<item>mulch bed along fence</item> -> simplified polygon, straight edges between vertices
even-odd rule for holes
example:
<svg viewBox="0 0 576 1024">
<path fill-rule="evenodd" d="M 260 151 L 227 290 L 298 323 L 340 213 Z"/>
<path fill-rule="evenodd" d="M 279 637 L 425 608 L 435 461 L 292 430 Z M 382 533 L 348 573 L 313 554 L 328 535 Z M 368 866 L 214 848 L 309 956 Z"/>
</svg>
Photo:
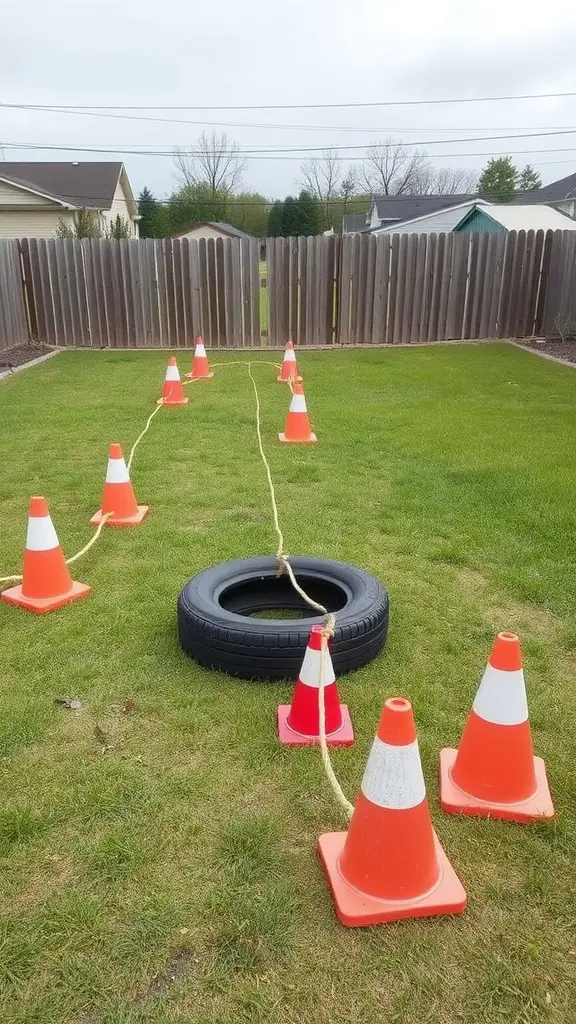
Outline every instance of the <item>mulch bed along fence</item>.
<svg viewBox="0 0 576 1024">
<path fill-rule="evenodd" d="M 40 346 L 29 344 L 23 344 L 15 347 L 6 351 L 0 352 L 0 373 L 23 365 L 51 352 L 54 350 L 44 346 Z"/>
<path fill-rule="evenodd" d="M 544 343 L 531 340 L 526 340 L 521 342 L 522 346 L 532 349 L 540 353 L 544 354 L 576 364 L 576 339 L 563 341 L 559 340 L 548 340 Z"/>
</svg>

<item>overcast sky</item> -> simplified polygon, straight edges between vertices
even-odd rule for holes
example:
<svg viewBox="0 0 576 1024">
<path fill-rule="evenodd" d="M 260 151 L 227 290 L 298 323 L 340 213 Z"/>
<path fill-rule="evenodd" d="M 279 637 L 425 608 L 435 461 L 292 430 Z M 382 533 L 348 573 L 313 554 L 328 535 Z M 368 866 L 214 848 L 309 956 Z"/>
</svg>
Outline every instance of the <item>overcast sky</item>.
<svg viewBox="0 0 576 1024">
<path fill-rule="evenodd" d="M 351 103 L 576 91 L 576 3 L 558 0 L 549 7 L 512 0 L 489 0 L 474 6 L 443 0 L 392 5 L 373 0 L 293 0 L 280 4 L 270 0 L 219 0 L 210 4 L 181 0 L 83 0 L 31 0 L 3 5 L 0 45 L 0 102 L 7 103 L 91 105 L 195 105 Z M 423 141 L 436 166 L 482 167 L 490 155 L 522 151 L 514 160 L 533 163 L 546 183 L 576 171 L 576 97 L 452 105 L 261 111 L 126 111 L 117 113 L 200 122 L 228 122 L 222 130 L 246 148 L 352 145 L 361 147 L 390 135 L 404 140 Z M 213 131 L 212 124 L 173 123 L 0 108 L 0 142 L 6 160 L 124 159 L 136 193 L 146 184 L 161 198 L 173 188 L 175 178 L 171 156 L 131 155 L 122 147 L 164 148 L 192 145 L 201 130 Z M 296 189 L 302 156 L 291 154 L 292 159 L 250 159 L 244 175 L 244 184 L 274 198 Z M 573 134 L 526 139 L 463 143 L 460 137 L 570 128 Z M 51 145 L 108 147 L 121 151 L 112 155 L 8 148 L 13 142 Z M 455 140 L 446 145 L 428 143 L 435 138 Z M 359 158 L 361 148 L 346 155 Z"/>
</svg>

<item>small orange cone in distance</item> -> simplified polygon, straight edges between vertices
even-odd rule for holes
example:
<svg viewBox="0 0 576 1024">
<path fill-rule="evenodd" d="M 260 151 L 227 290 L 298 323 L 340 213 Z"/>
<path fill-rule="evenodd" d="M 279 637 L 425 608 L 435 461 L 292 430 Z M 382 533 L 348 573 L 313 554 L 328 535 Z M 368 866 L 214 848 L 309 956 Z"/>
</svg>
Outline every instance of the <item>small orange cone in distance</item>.
<svg viewBox="0 0 576 1024">
<path fill-rule="evenodd" d="M 314 624 L 311 629 L 307 648 L 295 687 L 291 705 L 280 705 L 277 710 L 278 730 L 280 742 L 285 745 L 292 746 L 314 745 L 319 743 L 319 705 L 318 701 L 322 663 L 323 626 Z M 328 746 L 349 746 L 353 744 L 354 736 L 348 707 L 340 703 L 330 652 L 326 647 L 324 658 L 324 700 L 326 741 Z"/>
<path fill-rule="evenodd" d="M 288 341 L 286 345 L 281 371 L 277 378 L 278 382 L 299 381 L 303 378 L 299 376 L 297 363 L 294 350 L 294 346 L 292 341 Z"/>
<path fill-rule="evenodd" d="M 326 870 L 340 921 L 347 926 L 369 925 L 407 918 L 459 913 L 466 907 L 466 894 L 432 827 L 410 701 L 400 698 L 386 700 L 375 740 L 370 753 L 348 832 L 328 833 L 319 837 L 319 854 Z"/>
<path fill-rule="evenodd" d="M 44 497 L 34 497 L 30 498 L 28 525 L 24 556 L 23 577 L 22 584 L 4 591 L 0 596 L 3 601 L 17 605 L 38 614 L 44 614 L 89 594 L 92 590 L 89 586 L 72 580 L 50 516 L 47 503 Z"/>
<path fill-rule="evenodd" d="M 293 387 L 293 391 L 284 431 L 278 435 L 280 440 L 285 443 L 316 443 L 317 439 L 316 435 L 312 432 L 305 399 L 304 390 L 301 384 L 297 383 Z"/>
<path fill-rule="evenodd" d="M 554 818 L 554 808 L 548 785 L 544 760 L 534 757 L 519 639 L 515 633 L 501 632 L 497 637 L 461 738 L 459 749 L 444 748 L 440 755 L 440 802 L 444 811 L 523 822 Z"/>
<path fill-rule="evenodd" d="M 210 371 L 209 363 L 206 354 L 204 343 L 202 337 L 197 337 L 195 345 L 195 350 L 190 373 L 186 374 L 186 377 L 193 380 L 200 379 L 208 379 L 213 377 L 214 373 Z"/>
<path fill-rule="evenodd" d="M 149 512 L 149 506 L 141 506 L 137 504 L 127 467 L 119 444 L 114 443 L 109 445 L 109 455 L 101 508 L 95 514 L 90 521 L 93 525 L 99 525 L 105 514 L 112 513 L 106 521 L 106 525 L 116 526 L 139 525 Z"/>
<path fill-rule="evenodd" d="M 188 403 L 188 399 L 185 395 L 181 381 L 180 376 L 175 357 L 171 356 L 168 363 L 163 389 L 162 398 L 158 400 L 157 404 L 172 405 L 183 405 Z"/>
</svg>

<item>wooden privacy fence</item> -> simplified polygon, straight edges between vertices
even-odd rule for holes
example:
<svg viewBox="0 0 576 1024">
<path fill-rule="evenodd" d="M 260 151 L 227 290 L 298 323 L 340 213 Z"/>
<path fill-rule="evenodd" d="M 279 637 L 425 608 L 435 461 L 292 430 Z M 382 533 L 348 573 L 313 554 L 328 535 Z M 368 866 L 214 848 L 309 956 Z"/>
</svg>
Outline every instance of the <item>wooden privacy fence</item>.
<svg viewBox="0 0 576 1024">
<path fill-rule="evenodd" d="M 0 347 L 16 344 L 29 335 L 48 345 L 102 347 L 189 347 L 200 333 L 210 347 L 282 346 L 290 338 L 302 345 L 408 343 L 481 338 L 526 337 L 552 332 L 559 311 L 576 316 L 576 232 L 519 232 L 504 234 L 374 235 L 259 239 L 35 240 L 0 242 Z"/>
<path fill-rule="evenodd" d="M 27 343 L 29 339 L 29 332 L 20 259 L 19 243 L 15 240 L 0 242 L 0 352 L 17 345 Z"/>
<path fill-rule="evenodd" d="M 192 345 L 195 337 L 201 334 L 209 346 L 252 346 L 260 344 L 259 267 L 260 242 L 256 239 L 236 240 L 209 239 L 85 240 L 22 240 L 21 244 L 33 335 L 46 344 L 103 347 L 183 347 Z"/>
</svg>

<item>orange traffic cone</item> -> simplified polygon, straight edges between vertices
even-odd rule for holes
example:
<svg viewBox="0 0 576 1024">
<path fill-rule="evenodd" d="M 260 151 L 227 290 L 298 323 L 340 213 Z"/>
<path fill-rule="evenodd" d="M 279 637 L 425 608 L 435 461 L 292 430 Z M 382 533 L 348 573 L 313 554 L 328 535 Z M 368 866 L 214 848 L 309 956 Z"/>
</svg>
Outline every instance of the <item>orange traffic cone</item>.
<svg viewBox="0 0 576 1024">
<path fill-rule="evenodd" d="M 50 516 L 47 503 L 44 497 L 31 497 L 30 502 L 22 584 L 6 590 L 0 595 L 3 601 L 20 606 L 38 614 L 47 613 L 90 593 L 91 587 L 72 580 Z"/>
<path fill-rule="evenodd" d="M 172 405 L 183 405 L 188 403 L 188 398 L 185 397 L 175 357 L 171 356 L 169 359 L 163 389 L 162 398 L 158 400 L 157 404 Z"/>
<path fill-rule="evenodd" d="M 209 363 L 206 354 L 204 343 L 202 337 L 197 337 L 195 345 L 195 350 L 190 373 L 185 376 L 190 379 L 209 379 L 215 375 L 210 370 Z"/>
<path fill-rule="evenodd" d="M 312 433 L 302 384 L 295 383 L 293 388 L 293 392 L 288 414 L 286 419 L 284 432 L 278 434 L 280 441 L 286 443 L 316 443 L 317 439 L 316 435 Z"/>
<path fill-rule="evenodd" d="M 544 760 L 533 756 L 532 742 L 519 638 L 512 632 L 500 632 L 497 637 L 462 735 L 459 750 L 444 748 L 440 755 L 440 802 L 444 811 L 523 822 L 554 818 L 555 813 L 548 785 Z"/>
<path fill-rule="evenodd" d="M 338 917 L 343 924 L 350 926 L 368 925 L 407 918 L 459 913 L 466 907 L 466 894 L 432 827 L 410 701 L 400 698 L 386 700 L 376 737 L 370 753 L 348 832 L 328 833 L 319 837 L 319 850 L 333 893 Z"/>
<path fill-rule="evenodd" d="M 302 379 L 298 372 L 298 368 L 294 350 L 294 346 L 292 341 L 288 341 L 286 345 L 281 371 L 276 380 L 282 382 L 293 381 L 291 382 L 299 381 Z"/>
<path fill-rule="evenodd" d="M 319 704 L 318 700 L 322 662 L 324 656 L 324 701 L 326 741 L 329 746 L 351 746 L 354 739 L 353 729 L 348 708 L 340 703 L 332 662 L 327 645 L 322 655 L 323 629 L 321 625 L 313 625 L 311 630 L 306 652 L 295 688 L 291 705 L 280 705 L 277 710 L 279 740 L 283 744 L 291 746 L 313 745 L 319 743 Z"/>
<path fill-rule="evenodd" d="M 109 445 L 109 457 L 101 507 L 89 521 L 94 525 L 99 525 L 105 514 L 112 513 L 106 521 L 107 525 L 115 526 L 136 525 L 142 523 L 149 510 L 149 506 L 141 506 L 137 504 L 127 467 L 119 444 L 114 443 Z"/>
</svg>

